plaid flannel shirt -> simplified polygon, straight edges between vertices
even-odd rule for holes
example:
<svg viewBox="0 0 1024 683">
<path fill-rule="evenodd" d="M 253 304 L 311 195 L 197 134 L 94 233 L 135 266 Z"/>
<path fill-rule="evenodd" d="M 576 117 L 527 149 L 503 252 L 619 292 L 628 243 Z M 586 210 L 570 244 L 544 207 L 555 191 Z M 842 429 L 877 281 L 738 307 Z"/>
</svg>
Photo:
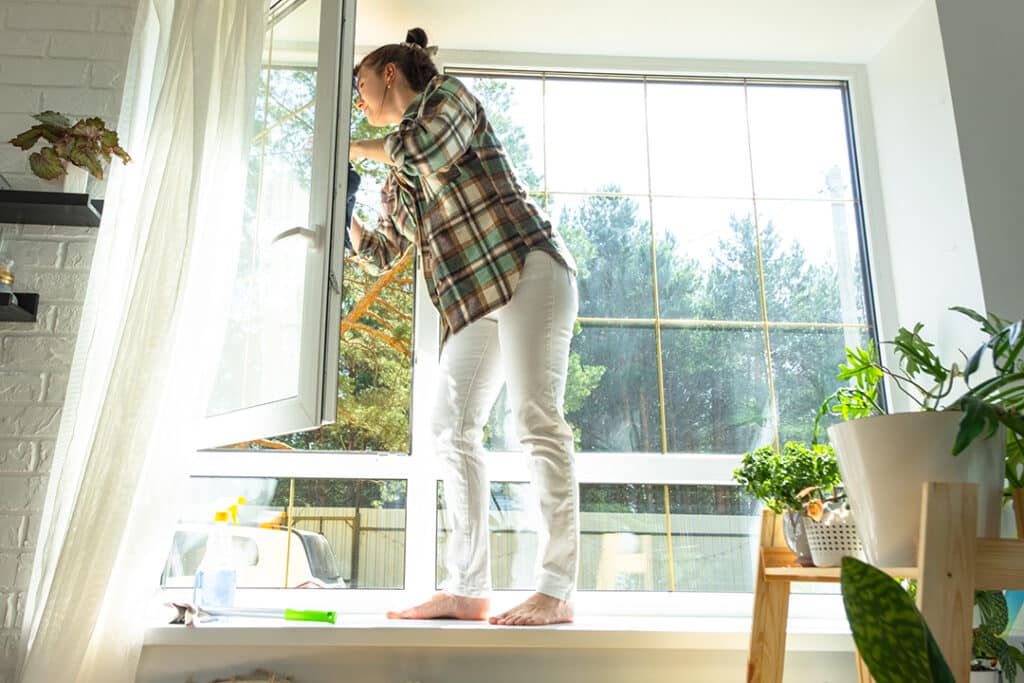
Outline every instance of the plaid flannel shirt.
<svg viewBox="0 0 1024 683">
<path fill-rule="evenodd" d="M 393 165 L 382 191 L 382 214 L 375 231 L 365 233 L 360 254 L 385 269 L 399 259 L 411 242 L 416 244 L 431 300 L 440 313 L 446 337 L 505 305 L 511 299 L 527 254 L 535 248 L 549 253 L 575 273 L 575 263 L 562 238 L 522 188 L 478 100 L 456 78 L 438 74 L 410 104 L 396 130 L 385 138 L 385 150 Z"/>
</svg>

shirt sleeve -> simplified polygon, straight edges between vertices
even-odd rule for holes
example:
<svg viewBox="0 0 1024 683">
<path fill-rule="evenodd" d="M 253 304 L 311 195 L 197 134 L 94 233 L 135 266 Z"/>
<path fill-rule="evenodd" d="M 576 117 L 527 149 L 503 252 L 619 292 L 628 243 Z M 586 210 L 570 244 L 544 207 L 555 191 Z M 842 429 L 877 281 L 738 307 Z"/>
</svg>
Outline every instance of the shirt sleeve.
<svg viewBox="0 0 1024 683">
<path fill-rule="evenodd" d="M 425 99 L 415 114 L 402 119 L 396 131 L 385 137 L 385 151 L 397 169 L 409 175 L 429 175 L 444 169 L 464 155 L 468 150 L 478 122 L 476 101 L 462 85 L 453 80 L 448 80 L 424 94 Z"/>
</svg>

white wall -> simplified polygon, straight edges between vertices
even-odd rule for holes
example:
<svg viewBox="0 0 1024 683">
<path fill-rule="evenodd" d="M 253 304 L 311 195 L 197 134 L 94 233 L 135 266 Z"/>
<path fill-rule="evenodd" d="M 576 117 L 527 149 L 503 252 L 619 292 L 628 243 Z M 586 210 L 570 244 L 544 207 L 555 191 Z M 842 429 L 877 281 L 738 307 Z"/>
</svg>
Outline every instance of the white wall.
<svg viewBox="0 0 1024 683">
<path fill-rule="evenodd" d="M 990 310 L 1005 317 L 1016 318 L 1024 314 L 1024 270 L 1021 266 L 1021 257 L 1024 252 L 1024 221 L 1022 207 L 1024 184 L 1024 45 L 1019 38 L 1024 22 L 1024 4 L 1017 0 L 986 0 L 982 4 L 957 0 L 937 0 L 937 7 L 957 129 L 985 303 Z"/>
<path fill-rule="evenodd" d="M 884 198 L 884 236 L 872 243 L 872 256 L 889 272 L 892 282 L 880 282 L 877 293 L 882 314 L 881 339 L 891 339 L 898 326 L 912 327 L 915 322 L 925 323 L 924 337 L 942 341 L 937 351 L 946 359 L 959 348 L 972 349 L 979 339 L 973 323 L 945 309 L 956 304 L 983 309 L 982 288 L 970 219 L 939 28 L 934 3 L 925 2 L 867 65 L 879 170 L 877 180 Z M 869 226 L 869 232 L 877 232 L 877 226 Z"/>
<path fill-rule="evenodd" d="M 248 672 L 259 666 L 303 683 L 335 683 L 342 680 L 363 683 L 533 683 L 563 683 L 583 681 L 590 683 L 728 683 L 746 680 L 746 652 L 717 649 L 691 650 L 597 648 L 436 648 L 364 647 L 226 647 L 210 648 L 150 647 L 144 653 L 137 679 L 138 683 L 180 683 L 183 679 L 180 664 L 186 656 L 195 681 L 207 681 Z M 857 677 L 853 653 L 787 652 L 783 683 L 854 683 Z"/>
<path fill-rule="evenodd" d="M 95 238 L 95 229 L 56 226 L 0 224 L 4 241 L 15 259 L 16 291 L 39 292 L 40 303 L 37 323 L 0 323 L 0 682 L 7 683 L 12 672 L 38 527 Z M 99 115 L 115 126 L 134 17 L 135 0 L 77 0 L 73 2 L 35 1 L 0 3 L 0 140 L 5 141 L 35 123 L 28 115 L 50 108 L 73 116 Z M 42 189 L 46 184 L 30 174 L 26 153 L 0 141 L 0 172 L 18 189 Z"/>
</svg>

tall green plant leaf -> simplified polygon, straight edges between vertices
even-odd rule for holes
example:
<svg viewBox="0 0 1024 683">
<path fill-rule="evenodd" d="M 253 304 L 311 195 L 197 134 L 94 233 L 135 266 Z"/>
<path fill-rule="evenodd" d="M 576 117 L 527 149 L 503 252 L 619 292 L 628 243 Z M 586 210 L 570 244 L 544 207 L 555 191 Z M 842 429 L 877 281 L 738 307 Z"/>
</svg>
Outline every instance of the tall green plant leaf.
<svg viewBox="0 0 1024 683">
<path fill-rule="evenodd" d="M 857 648 L 877 683 L 956 683 L 954 678 L 924 620 L 903 588 L 891 577 L 866 563 L 847 557 L 842 562 L 841 587 L 846 613 Z"/>
<path fill-rule="evenodd" d="M 997 634 L 1001 633 L 1007 628 L 1009 616 L 1007 603 L 1005 595 L 1002 590 L 991 590 L 987 591 L 975 591 L 975 603 L 979 610 L 982 624 L 990 628 L 992 632 Z"/>
<path fill-rule="evenodd" d="M 966 396 L 959 402 L 965 414 L 961 419 L 952 450 L 952 455 L 958 455 L 978 437 L 985 433 L 985 438 L 990 438 L 995 433 L 999 426 L 999 417 L 994 407 L 974 397 Z"/>
</svg>

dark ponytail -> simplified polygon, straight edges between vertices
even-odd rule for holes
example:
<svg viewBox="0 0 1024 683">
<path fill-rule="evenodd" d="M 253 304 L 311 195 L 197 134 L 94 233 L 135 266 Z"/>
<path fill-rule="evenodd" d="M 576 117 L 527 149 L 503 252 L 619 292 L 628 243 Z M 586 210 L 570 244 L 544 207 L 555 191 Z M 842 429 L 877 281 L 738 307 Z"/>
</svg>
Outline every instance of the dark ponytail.
<svg viewBox="0 0 1024 683">
<path fill-rule="evenodd" d="M 378 48 L 365 57 L 354 69 L 354 75 L 357 75 L 360 68 L 369 68 L 379 74 L 386 64 L 394 63 L 401 72 L 413 90 L 417 92 L 423 91 L 427 84 L 438 72 L 427 49 L 428 41 L 426 32 L 421 28 L 413 28 L 408 31 L 404 43 L 386 45 Z"/>
</svg>

